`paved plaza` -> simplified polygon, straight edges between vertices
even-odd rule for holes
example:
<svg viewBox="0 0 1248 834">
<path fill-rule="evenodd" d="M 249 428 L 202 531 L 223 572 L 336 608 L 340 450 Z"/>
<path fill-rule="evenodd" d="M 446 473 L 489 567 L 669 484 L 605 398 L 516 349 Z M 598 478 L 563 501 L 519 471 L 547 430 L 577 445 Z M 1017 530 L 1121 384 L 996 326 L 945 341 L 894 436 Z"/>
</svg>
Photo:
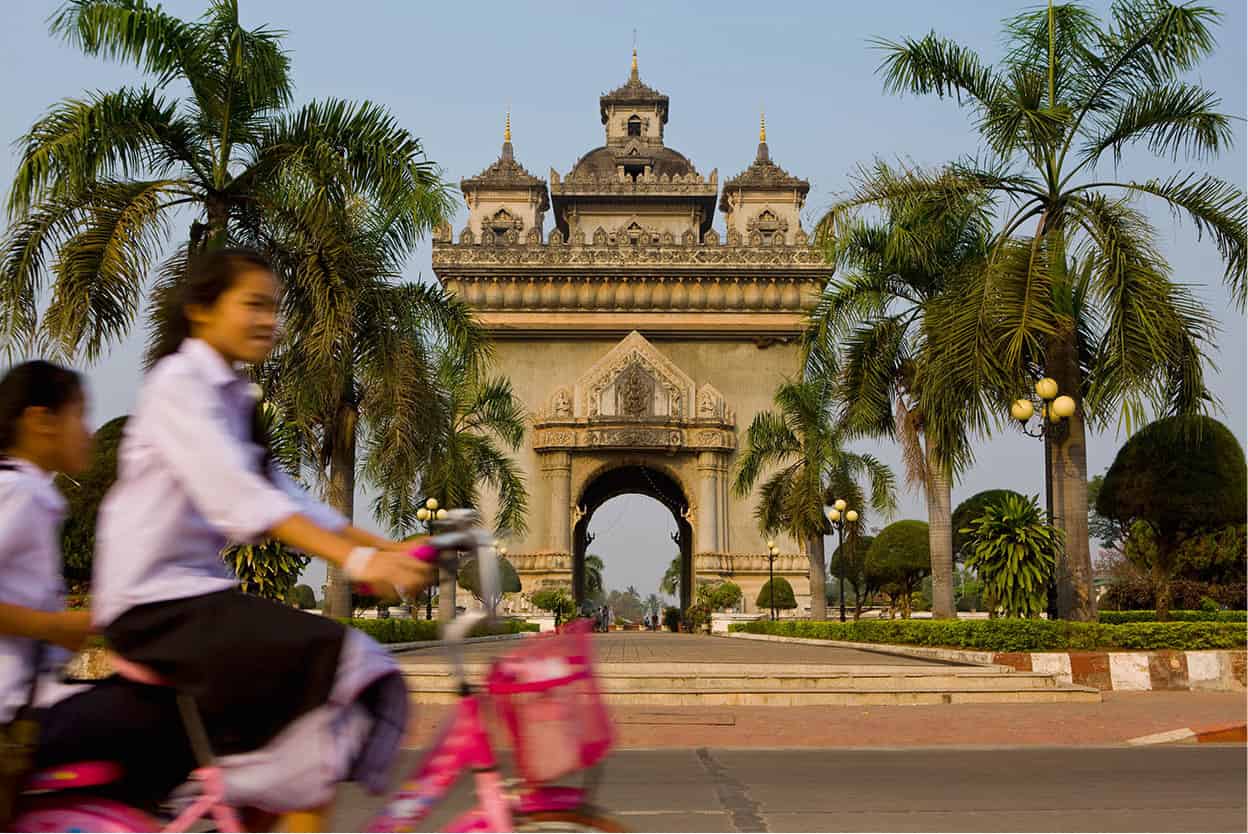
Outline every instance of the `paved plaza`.
<svg viewBox="0 0 1248 834">
<path fill-rule="evenodd" d="M 684 750 L 618 752 L 609 761 L 598 799 L 625 827 L 641 831 L 1245 831 L 1245 759 L 1243 747 L 1203 747 L 1125 748 L 870 751 Z M 345 793 L 330 830 L 358 831 L 380 803 L 350 786 Z M 449 805 L 439 811 L 424 830 L 435 830 L 470 803 L 469 780 L 463 780 Z M 407 768 L 416 760 L 414 752 L 404 759 Z"/>
<path fill-rule="evenodd" d="M 655 664 L 668 663 L 719 663 L 758 666 L 791 666 L 797 664 L 821 664 L 841 666 L 907 666 L 940 667 L 948 664 L 863 650 L 781 643 L 770 643 L 764 648 L 755 643 L 725 637 L 657 632 L 615 632 L 593 635 L 593 645 L 598 664 L 623 663 Z M 510 640 L 492 643 L 478 643 L 465 648 L 465 658 L 470 662 L 487 662 L 490 657 L 515 646 Z M 428 653 L 441 650 L 432 650 L 405 653 L 400 657 L 424 660 Z"/>
</svg>

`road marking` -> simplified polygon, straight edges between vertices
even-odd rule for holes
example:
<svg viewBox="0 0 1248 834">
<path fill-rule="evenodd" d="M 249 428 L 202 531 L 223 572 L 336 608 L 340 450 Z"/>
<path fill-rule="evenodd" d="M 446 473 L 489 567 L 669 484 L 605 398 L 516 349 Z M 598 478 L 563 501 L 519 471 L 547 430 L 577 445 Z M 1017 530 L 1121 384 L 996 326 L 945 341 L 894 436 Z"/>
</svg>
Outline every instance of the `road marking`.
<svg viewBox="0 0 1248 834">
<path fill-rule="evenodd" d="M 1194 738 L 1197 734 L 1188 727 L 1174 730 L 1137 737 L 1127 740 L 1127 745 L 1146 745 L 1179 742 Z"/>
</svg>

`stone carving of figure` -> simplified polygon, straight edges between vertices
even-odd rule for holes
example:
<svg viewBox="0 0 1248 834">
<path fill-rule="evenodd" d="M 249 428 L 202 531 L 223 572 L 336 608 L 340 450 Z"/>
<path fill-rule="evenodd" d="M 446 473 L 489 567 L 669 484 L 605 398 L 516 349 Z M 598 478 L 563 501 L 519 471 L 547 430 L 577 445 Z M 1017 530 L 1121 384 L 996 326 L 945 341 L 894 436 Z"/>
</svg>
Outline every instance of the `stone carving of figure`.
<svg viewBox="0 0 1248 834">
<path fill-rule="evenodd" d="M 704 418 L 713 418 L 718 416 L 718 405 L 716 397 L 708 390 L 704 390 L 699 394 L 698 401 L 698 416 Z"/>
<path fill-rule="evenodd" d="M 572 416 L 572 403 L 570 395 L 566 389 L 560 388 L 555 394 L 552 403 L 553 416 L 557 418 L 566 418 Z"/>
<path fill-rule="evenodd" d="M 617 404 L 620 415 L 627 417 L 646 417 L 652 415 L 655 384 L 653 377 L 638 363 L 634 362 L 622 371 L 615 381 Z"/>
</svg>

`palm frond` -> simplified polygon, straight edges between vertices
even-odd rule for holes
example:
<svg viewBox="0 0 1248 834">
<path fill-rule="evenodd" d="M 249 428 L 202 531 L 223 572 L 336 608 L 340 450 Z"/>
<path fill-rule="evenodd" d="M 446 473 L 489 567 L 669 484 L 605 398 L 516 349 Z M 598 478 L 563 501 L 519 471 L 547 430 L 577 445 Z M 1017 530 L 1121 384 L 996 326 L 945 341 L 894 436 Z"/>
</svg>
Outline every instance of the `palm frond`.
<svg viewBox="0 0 1248 834">
<path fill-rule="evenodd" d="M 1199 159 L 1212 158 L 1231 146 L 1233 139 L 1230 117 L 1217 111 L 1222 101 L 1214 92 L 1190 83 L 1170 83 L 1138 91 L 1112 111 L 1098 118 L 1095 130 L 1084 143 L 1081 154 L 1084 159 L 1094 161 L 1108 151 L 1112 151 L 1115 166 L 1120 163 L 1123 148 L 1129 144 L 1144 143 L 1152 153 L 1176 160 L 1180 154 Z"/>
</svg>

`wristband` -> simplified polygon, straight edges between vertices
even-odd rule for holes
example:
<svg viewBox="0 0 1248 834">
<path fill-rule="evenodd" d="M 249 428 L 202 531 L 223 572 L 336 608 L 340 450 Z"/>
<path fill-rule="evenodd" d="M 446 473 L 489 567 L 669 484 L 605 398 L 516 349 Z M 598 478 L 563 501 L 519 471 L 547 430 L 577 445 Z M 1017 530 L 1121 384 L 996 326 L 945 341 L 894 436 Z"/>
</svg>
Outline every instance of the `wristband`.
<svg viewBox="0 0 1248 834">
<path fill-rule="evenodd" d="M 365 571 L 373 556 L 379 551 L 375 547 L 356 547 L 350 551 L 343 565 L 344 571 L 348 577 L 354 580 L 358 580 L 362 578 Z"/>
</svg>

